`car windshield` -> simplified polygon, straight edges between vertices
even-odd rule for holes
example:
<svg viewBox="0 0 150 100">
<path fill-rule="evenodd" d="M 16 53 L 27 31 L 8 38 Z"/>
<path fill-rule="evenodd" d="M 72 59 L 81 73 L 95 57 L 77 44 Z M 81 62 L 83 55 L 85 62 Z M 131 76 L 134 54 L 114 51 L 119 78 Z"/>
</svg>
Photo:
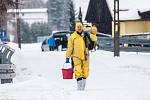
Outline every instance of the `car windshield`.
<svg viewBox="0 0 150 100">
<path fill-rule="evenodd" d="M 71 34 L 71 32 L 67 31 L 65 32 L 57 32 L 53 34 L 54 38 L 56 37 L 60 37 L 67 36 L 69 34 Z"/>
</svg>

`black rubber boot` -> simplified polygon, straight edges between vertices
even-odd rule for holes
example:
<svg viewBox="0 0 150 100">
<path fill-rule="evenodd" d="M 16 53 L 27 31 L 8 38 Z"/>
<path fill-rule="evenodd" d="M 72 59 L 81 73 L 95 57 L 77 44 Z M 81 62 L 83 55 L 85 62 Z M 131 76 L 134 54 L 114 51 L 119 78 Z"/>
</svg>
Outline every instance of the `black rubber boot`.
<svg viewBox="0 0 150 100">
<path fill-rule="evenodd" d="M 78 78 L 77 81 L 77 90 L 82 90 L 82 78 Z"/>
</svg>

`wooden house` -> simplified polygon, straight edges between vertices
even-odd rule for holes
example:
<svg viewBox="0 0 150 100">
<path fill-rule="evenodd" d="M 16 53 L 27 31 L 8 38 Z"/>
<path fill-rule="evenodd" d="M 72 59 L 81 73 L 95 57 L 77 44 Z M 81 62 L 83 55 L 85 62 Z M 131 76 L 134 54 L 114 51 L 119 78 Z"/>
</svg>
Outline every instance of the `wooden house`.
<svg viewBox="0 0 150 100">
<path fill-rule="evenodd" d="M 97 26 L 98 27 L 98 31 L 102 33 L 104 33 L 111 34 L 112 32 L 112 24 L 111 26 L 112 22 L 112 17 L 106 1 L 107 0 L 90 0 L 87 12 L 85 19 L 87 22 L 91 22 Z"/>
</svg>

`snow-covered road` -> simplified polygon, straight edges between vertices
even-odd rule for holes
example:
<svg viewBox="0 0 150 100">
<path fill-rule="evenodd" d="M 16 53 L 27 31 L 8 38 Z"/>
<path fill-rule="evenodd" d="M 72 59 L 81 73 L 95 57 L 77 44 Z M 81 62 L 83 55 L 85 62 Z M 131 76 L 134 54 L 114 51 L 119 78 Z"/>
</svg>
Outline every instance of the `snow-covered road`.
<svg viewBox="0 0 150 100">
<path fill-rule="evenodd" d="M 67 100 L 124 100 L 150 100 L 150 64 L 149 60 L 150 58 L 150 54 L 140 53 L 138 55 L 135 53 L 131 53 L 121 52 L 121 57 L 113 57 L 113 53 L 104 51 L 98 51 L 91 53 L 90 76 L 87 80 L 87 85 L 85 91 L 76 91 L 76 80 L 63 80 L 61 70 L 63 64 L 65 60 L 65 52 L 41 52 L 40 48 L 40 44 L 30 44 L 22 45 L 22 49 L 21 51 L 16 48 L 15 44 L 9 44 L 16 49 L 16 51 L 12 59 L 12 61 L 17 65 L 16 72 L 16 76 L 12 84 L 6 84 L 0 85 L 0 100 Z"/>
</svg>

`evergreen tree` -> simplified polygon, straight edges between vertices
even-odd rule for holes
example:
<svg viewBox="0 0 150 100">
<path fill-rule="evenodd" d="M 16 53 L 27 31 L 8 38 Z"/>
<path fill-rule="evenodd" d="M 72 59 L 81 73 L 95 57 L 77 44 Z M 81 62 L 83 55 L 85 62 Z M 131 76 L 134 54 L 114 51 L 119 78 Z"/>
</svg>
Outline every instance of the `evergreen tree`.
<svg viewBox="0 0 150 100">
<path fill-rule="evenodd" d="M 20 22 L 20 29 L 21 39 L 23 43 L 31 42 L 30 41 L 30 29 L 29 24 L 25 22 L 21 19 L 20 20 L 21 24 Z"/>
<path fill-rule="evenodd" d="M 73 31 L 75 30 L 75 11 L 74 4 L 73 0 L 70 0 L 69 4 L 70 12 L 70 30 Z"/>
<path fill-rule="evenodd" d="M 81 6 L 79 9 L 79 13 L 78 18 L 81 23 L 82 23 L 82 15 Z"/>
<path fill-rule="evenodd" d="M 29 24 L 25 22 L 22 20 L 21 21 L 21 38 L 23 43 L 30 43 L 37 42 L 37 37 L 40 36 L 45 36 L 46 35 L 47 36 L 48 35 L 48 31 L 47 27 L 48 27 L 47 23 L 39 22 L 33 23 L 30 27 Z"/>
<path fill-rule="evenodd" d="M 69 16 L 70 15 L 69 8 L 68 4 L 69 0 L 49 0 L 48 3 L 48 21 L 50 28 L 49 30 L 69 30 L 70 23 Z"/>
<path fill-rule="evenodd" d="M 39 22 L 35 23 L 34 22 L 31 26 L 31 35 L 32 39 L 31 37 L 32 42 L 37 42 L 37 37 L 39 36 L 43 36 L 48 35 L 48 31 L 47 27 L 48 27 L 47 23 Z"/>
<path fill-rule="evenodd" d="M 6 19 L 7 15 L 7 10 L 11 8 L 15 7 L 15 2 L 12 0 L 0 0 L 0 29 L 6 29 L 7 25 L 7 17 Z"/>
</svg>

